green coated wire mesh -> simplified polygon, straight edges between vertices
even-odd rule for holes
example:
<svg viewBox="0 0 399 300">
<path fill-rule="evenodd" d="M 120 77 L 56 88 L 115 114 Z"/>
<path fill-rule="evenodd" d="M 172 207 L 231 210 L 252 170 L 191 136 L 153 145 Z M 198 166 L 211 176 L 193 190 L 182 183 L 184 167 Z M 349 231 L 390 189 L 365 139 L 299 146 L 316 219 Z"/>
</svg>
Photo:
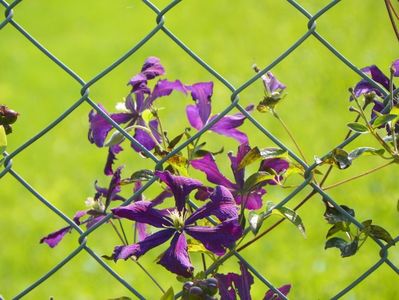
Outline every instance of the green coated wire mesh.
<svg viewBox="0 0 399 300">
<path fill-rule="evenodd" d="M 147 33 L 145 37 L 109 66 L 86 82 L 70 68 L 49 51 L 27 30 L 12 18 L 22 0 L 10 3 L 0 0 L 1 5 L 5 8 L 5 17 L 0 22 L 0 31 L 6 28 L 12 28 L 16 34 L 21 35 L 39 50 L 49 59 L 80 85 L 81 98 L 77 101 L 39 133 L 29 139 L 21 146 L 11 153 L 5 153 L 4 165 L 0 172 L 0 179 L 7 174 L 13 177 L 43 204 L 56 214 L 73 228 L 79 235 L 79 245 L 49 271 L 36 281 L 14 296 L 15 300 L 27 295 L 41 284 L 45 284 L 47 280 L 82 252 L 86 252 L 95 260 L 123 286 L 139 299 L 144 299 L 145 291 L 141 291 L 118 274 L 92 249 L 87 244 L 90 235 L 110 219 L 109 216 L 85 232 L 60 210 L 31 186 L 29 182 L 13 169 L 12 160 L 30 146 L 63 122 L 81 105 L 88 104 L 101 115 L 129 140 L 143 151 L 153 162 L 154 169 L 160 169 L 167 160 L 184 148 L 192 141 L 205 132 L 222 117 L 234 109 L 240 111 L 258 130 L 272 141 L 279 147 L 286 150 L 292 159 L 305 168 L 304 181 L 276 206 L 281 207 L 290 201 L 305 188 L 310 187 L 349 219 L 353 224 L 359 228 L 363 226 L 358 220 L 350 215 L 328 194 L 312 181 L 312 171 L 316 168 L 316 164 L 308 165 L 293 151 L 285 145 L 251 115 L 245 109 L 241 104 L 239 98 L 240 94 L 249 87 L 263 75 L 291 55 L 302 43 L 311 38 L 315 39 L 330 52 L 337 57 L 340 62 L 363 78 L 374 84 L 371 80 L 340 53 L 321 35 L 316 31 L 316 21 L 340 2 L 339 0 L 332 1 L 315 14 L 311 14 L 294 0 L 286 0 L 290 5 L 307 19 L 307 29 L 296 41 L 265 68 L 238 87 L 233 85 L 215 70 L 199 55 L 193 51 L 177 36 L 169 29 L 164 17 L 179 4 L 181 0 L 171 1 L 165 8 L 159 9 L 149 0 L 142 0 L 154 14 L 156 25 Z M 150 153 L 101 110 L 90 95 L 89 88 L 137 52 L 142 47 L 152 39 L 156 39 L 159 34 L 165 34 L 170 42 L 178 46 L 197 64 L 207 71 L 231 92 L 231 103 L 216 118 L 188 140 L 181 144 L 164 158 L 160 160 Z M 398 266 L 390 259 L 389 255 L 392 245 L 386 245 L 375 239 L 376 244 L 380 250 L 380 259 L 371 263 L 371 267 L 354 279 L 352 283 L 342 289 L 335 295 L 331 295 L 332 299 L 337 299 L 342 297 L 371 274 L 384 265 L 393 270 L 393 274 L 397 276 L 399 272 Z M 281 299 L 287 299 L 277 288 L 241 255 L 234 250 L 225 255 L 224 260 L 234 257 L 243 262 L 260 281 L 280 295 Z M 156 179 L 152 179 L 130 198 L 130 202 L 154 183 Z M 337 147 L 342 148 L 354 141 L 360 134 L 354 134 Z M 395 242 L 399 241 L 399 236 L 396 236 Z M 209 268 L 207 274 L 213 271 Z"/>
</svg>

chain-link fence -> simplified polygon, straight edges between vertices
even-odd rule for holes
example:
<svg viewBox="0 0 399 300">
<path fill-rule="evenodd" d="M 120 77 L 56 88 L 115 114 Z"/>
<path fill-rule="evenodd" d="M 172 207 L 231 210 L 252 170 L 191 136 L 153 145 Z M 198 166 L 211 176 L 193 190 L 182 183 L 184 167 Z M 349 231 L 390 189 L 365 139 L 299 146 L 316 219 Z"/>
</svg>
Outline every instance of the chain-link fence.
<svg viewBox="0 0 399 300">
<path fill-rule="evenodd" d="M 356 226 L 360 229 L 364 226 L 346 211 L 319 186 L 312 181 L 312 172 L 318 164 L 307 165 L 297 154 L 287 147 L 240 105 L 239 95 L 263 75 L 285 59 L 309 38 L 314 38 L 338 58 L 345 65 L 361 77 L 367 80 L 388 97 L 387 93 L 365 75 L 339 52 L 322 36 L 316 30 L 316 21 L 340 2 L 339 0 L 333 1 L 313 15 L 307 11 L 294 0 L 286 0 L 290 5 L 308 19 L 307 29 L 299 39 L 265 68 L 237 88 L 231 84 L 196 53 L 192 50 L 168 28 L 164 18 L 181 0 L 172 1 L 162 11 L 150 1 L 142 0 L 153 11 L 156 21 L 154 28 L 138 43 L 106 69 L 86 82 L 69 67 L 49 51 L 24 28 L 13 19 L 14 14 L 22 0 L 15 1 L 10 4 L 5 1 L 0 0 L 5 9 L 5 18 L 0 21 L 0 30 L 11 27 L 15 30 L 15 33 L 23 36 L 36 47 L 50 60 L 81 85 L 81 98 L 77 101 L 43 130 L 28 140 L 21 146 L 11 153 L 5 153 L 4 167 L 0 172 L 0 178 L 7 174 L 12 176 L 44 205 L 70 225 L 79 235 L 79 246 L 60 262 L 35 282 L 16 295 L 15 300 L 24 297 L 62 268 L 81 252 L 86 252 L 114 277 L 122 285 L 139 299 L 144 299 L 143 293 L 119 275 L 94 251 L 87 244 L 90 235 L 110 219 L 110 215 L 85 232 L 47 199 L 42 196 L 20 175 L 13 169 L 12 162 L 14 158 L 65 120 L 77 108 L 84 103 L 88 104 L 101 115 L 131 142 L 142 150 L 154 162 L 154 169 L 162 169 L 164 163 L 171 157 L 186 147 L 215 124 L 221 118 L 234 109 L 238 109 L 263 134 L 281 148 L 286 150 L 292 159 L 305 168 L 304 181 L 282 201 L 276 207 L 281 207 L 290 201 L 305 188 L 311 186 L 313 194 L 318 193 Z M 231 91 L 231 102 L 220 114 L 197 133 L 176 148 L 164 158 L 160 160 L 150 153 L 98 107 L 90 97 L 89 88 L 121 64 L 128 58 L 135 55 L 136 51 L 150 40 L 155 38 L 162 33 L 166 35 L 170 41 L 178 46 L 197 63 Z M 372 263 L 371 267 L 332 298 L 337 299 L 344 295 L 383 265 L 389 266 L 393 271 L 394 276 L 399 275 L 399 269 L 388 256 L 392 245 L 386 245 L 377 239 L 373 240 L 380 248 L 380 259 Z M 286 299 L 276 287 L 241 256 L 238 252 L 233 250 L 223 257 L 222 262 L 234 256 L 246 265 L 251 272 L 263 283 L 282 297 Z M 344 148 L 361 134 L 353 134 L 335 148 Z M 155 182 L 153 178 L 128 200 L 131 201 Z M 208 268 L 206 272 L 211 273 L 214 269 Z M 399 236 L 396 236 L 395 242 L 399 241 Z"/>
</svg>

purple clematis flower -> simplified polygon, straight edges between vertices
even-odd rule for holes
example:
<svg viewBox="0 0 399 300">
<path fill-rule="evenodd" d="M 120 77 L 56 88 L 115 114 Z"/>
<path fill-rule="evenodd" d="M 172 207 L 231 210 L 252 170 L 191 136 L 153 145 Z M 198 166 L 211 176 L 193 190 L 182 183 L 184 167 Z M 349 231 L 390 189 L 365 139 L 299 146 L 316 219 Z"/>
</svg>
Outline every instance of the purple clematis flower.
<svg viewBox="0 0 399 300">
<path fill-rule="evenodd" d="M 371 114 L 371 118 L 377 117 L 376 112 L 381 112 L 386 107 L 383 103 L 383 94 L 380 89 L 376 88 L 367 81 L 368 80 L 363 79 L 358 83 L 357 83 L 353 91 L 354 96 L 357 97 L 364 95 L 366 98 L 369 97 L 368 101 L 372 101 L 374 105 Z M 375 65 L 371 65 L 362 69 L 361 70 L 368 75 L 376 82 L 379 83 L 389 94 L 392 83 L 393 90 L 397 89 L 396 88 L 389 78 Z M 399 77 L 399 60 L 397 60 L 392 63 L 391 67 L 392 77 Z M 398 103 L 397 95 L 393 98 L 395 103 Z M 390 135 L 389 125 L 386 125 L 387 130 Z M 351 96 L 349 100 L 353 100 L 353 96 Z M 399 129 L 397 125 L 396 131 Z"/>
<path fill-rule="evenodd" d="M 148 81 L 166 73 L 158 58 L 154 57 L 150 57 L 145 62 L 140 73 L 134 76 L 128 83 L 132 86 L 132 90 L 126 98 L 124 105 L 124 112 L 109 114 L 102 105 L 98 105 L 100 109 L 119 125 L 126 124 L 125 130 L 134 130 L 134 138 L 143 146 L 148 150 L 152 150 L 160 140 L 160 136 L 158 126 L 158 121 L 154 118 L 146 120 L 142 117 L 145 112 L 150 110 L 155 100 L 161 97 L 170 95 L 175 90 L 185 93 L 187 93 L 185 86 L 178 80 L 173 82 L 166 80 L 159 80 L 155 85 L 152 91 L 147 85 Z M 89 119 L 90 127 L 88 137 L 90 142 L 95 144 L 99 147 L 103 147 L 109 133 L 114 127 L 98 113 L 92 110 L 89 114 Z M 117 154 L 123 149 L 120 145 L 123 139 L 121 138 L 114 144 L 109 145 L 109 153 L 104 171 L 107 176 L 112 174 L 112 166 Z M 140 147 L 132 146 L 137 151 L 141 151 Z"/>
<path fill-rule="evenodd" d="M 76 225 L 80 225 L 85 224 L 87 229 L 91 227 L 102 220 L 106 215 L 106 210 L 109 205 L 111 201 L 116 201 L 118 200 L 123 201 L 126 199 L 119 195 L 121 183 L 121 173 L 122 167 L 118 167 L 112 177 L 108 188 L 103 188 L 98 186 L 96 181 L 95 186 L 96 192 L 93 198 L 89 198 L 85 203 L 92 207 L 88 210 L 78 211 L 73 218 Z M 68 233 L 72 232 L 72 226 L 67 226 L 50 234 L 40 240 L 40 243 L 44 243 L 48 244 L 51 248 L 55 247 L 64 237 Z M 89 216 L 87 219 L 83 221 L 81 219 L 88 214 Z"/>
<path fill-rule="evenodd" d="M 245 180 L 245 168 L 239 169 L 238 167 L 245 156 L 251 149 L 247 143 L 243 143 L 238 148 L 236 156 L 230 153 L 228 154 L 231 162 L 231 169 L 235 179 L 235 183 L 225 177 L 218 168 L 212 155 L 208 154 L 199 159 L 193 160 L 191 162 L 192 167 L 205 173 L 209 182 L 220 185 L 222 185 L 229 189 L 235 197 L 237 204 L 245 203 L 244 205 L 247 209 L 254 210 L 258 209 L 262 207 L 262 197 L 267 191 L 261 187 L 267 183 L 272 184 L 276 184 L 275 180 L 270 180 L 263 184 L 258 185 L 256 188 L 248 192 L 243 191 Z M 262 160 L 260 171 L 271 169 L 277 174 L 279 174 L 284 170 L 288 169 L 289 165 L 288 162 L 282 159 L 268 159 L 263 161 Z M 281 181 L 281 177 L 275 179 Z"/>
<path fill-rule="evenodd" d="M 124 246 L 118 246 L 114 249 L 113 256 L 115 261 L 119 259 L 138 258 L 151 249 L 171 239 L 170 247 L 162 255 L 158 263 L 173 273 L 186 277 L 192 276 L 193 269 L 188 252 L 188 247 L 186 237 L 188 235 L 199 241 L 210 251 L 218 255 L 223 255 L 228 247 L 231 247 L 242 234 L 242 229 L 238 222 L 238 215 L 234 200 L 230 192 L 225 188 L 221 186 L 216 187 L 214 192 L 210 197 L 210 201 L 190 215 L 185 207 L 186 199 L 191 191 L 200 187 L 202 183 L 194 179 L 173 175 L 167 171 L 154 173 L 169 187 L 174 196 L 176 208 L 161 210 L 155 209 L 151 202 L 145 201 L 139 201 L 127 206 L 111 209 L 115 216 L 147 224 L 160 229 L 160 230 L 148 236 L 143 240 L 135 244 Z M 213 227 L 195 225 L 196 221 L 212 215 L 216 216 L 221 222 Z"/>
<path fill-rule="evenodd" d="M 254 278 L 247 268 L 245 264 L 240 261 L 239 263 L 240 267 L 241 274 L 232 273 L 224 274 L 216 274 L 215 278 L 218 280 L 219 294 L 222 300 L 237 300 L 237 294 L 240 299 L 251 300 L 252 298 L 250 292 L 251 287 L 254 282 Z M 263 300 L 277 300 L 281 299 L 278 295 L 271 290 L 270 290 L 265 293 Z M 285 296 L 290 292 L 291 285 L 287 284 L 277 289 Z"/>
<path fill-rule="evenodd" d="M 280 95 L 286 88 L 286 86 L 282 83 L 269 71 L 264 75 L 261 77 L 263 81 L 266 91 L 266 92 L 268 96 L 272 96 L 278 94 Z"/>
<path fill-rule="evenodd" d="M 211 99 L 213 92 L 213 82 L 201 82 L 185 87 L 192 92 L 191 93 L 192 98 L 195 102 L 195 105 L 188 105 L 186 108 L 187 117 L 192 127 L 198 130 L 200 130 L 208 123 L 218 116 L 216 115 L 211 116 Z M 238 130 L 237 128 L 242 125 L 246 117 L 240 113 L 232 115 L 227 115 L 223 117 L 209 129 L 216 133 L 236 139 L 239 143 L 244 143 L 248 141 L 246 134 Z M 251 105 L 246 108 L 247 111 L 251 111 L 254 107 Z"/>
</svg>

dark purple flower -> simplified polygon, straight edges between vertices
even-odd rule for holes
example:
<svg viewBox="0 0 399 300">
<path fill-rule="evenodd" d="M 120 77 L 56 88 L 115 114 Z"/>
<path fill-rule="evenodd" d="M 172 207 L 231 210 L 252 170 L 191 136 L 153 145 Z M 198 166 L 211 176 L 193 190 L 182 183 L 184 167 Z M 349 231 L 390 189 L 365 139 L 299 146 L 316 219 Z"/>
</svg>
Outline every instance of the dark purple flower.
<svg viewBox="0 0 399 300">
<path fill-rule="evenodd" d="M 254 279 L 252 275 L 248 270 L 246 266 L 241 262 L 239 262 L 241 273 L 241 275 L 235 273 L 221 274 L 216 274 L 216 278 L 218 281 L 219 291 L 220 297 L 221 295 L 221 300 L 236 300 L 238 293 L 239 299 L 252 300 L 250 292 L 251 286 L 254 282 Z"/>
<path fill-rule="evenodd" d="M 108 188 L 103 188 L 98 186 L 96 180 L 95 185 L 96 192 L 93 198 L 87 198 L 86 204 L 92 208 L 85 210 L 79 211 L 74 215 L 73 220 L 76 225 L 80 225 L 85 224 L 87 229 L 91 227 L 102 220 L 106 215 L 106 210 L 109 205 L 111 201 L 116 201 L 118 200 L 123 201 L 126 199 L 119 195 L 121 183 L 121 173 L 122 167 L 118 167 L 112 177 Z M 51 233 L 45 237 L 40 240 L 40 243 L 46 243 L 52 248 L 56 246 L 64 237 L 68 233 L 72 231 L 72 226 L 68 226 L 61 229 Z M 90 216 L 83 221 L 80 220 L 86 215 Z"/>
<path fill-rule="evenodd" d="M 152 116 L 151 109 L 154 102 L 158 98 L 170 95 L 174 90 L 187 93 L 186 87 L 178 80 L 173 82 L 166 80 L 159 80 L 155 85 L 153 89 L 147 86 L 148 81 L 164 74 L 164 69 L 157 57 L 150 57 L 145 62 L 140 73 L 133 77 L 129 83 L 133 88 L 126 98 L 124 105 L 123 112 L 117 113 L 108 113 L 102 105 L 98 105 L 100 109 L 119 125 L 124 124 L 127 131 L 134 131 L 133 137 L 147 150 L 152 150 L 161 141 L 158 126 L 158 121 Z M 97 112 L 93 110 L 89 114 L 89 119 L 90 127 L 88 136 L 90 142 L 96 144 L 98 147 L 109 146 L 109 151 L 104 172 L 107 176 L 112 174 L 112 166 L 117 154 L 123 149 L 119 144 L 123 141 L 123 137 L 118 133 L 113 141 L 112 139 L 105 144 L 108 136 L 113 127 L 110 123 Z M 132 147 L 139 153 L 142 149 L 132 144 Z M 149 116 L 144 118 L 145 113 Z"/>
<path fill-rule="evenodd" d="M 360 70 L 372 78 L 371 79 L 378 83 L 384 88 L 388 91 L 389 91 L 390 85 L 390 81 L 388 77 L 376 66 L 374 65 L 371 65 Z M 371 84 L 365 79 L 362 79 L 355 87 L 353 91 L 355 96 L 358 97 L 362 95 L 368 94 L 372 92 L 381 97 L 383 95 L 379 89 L 375 87 Z"/>
<path fill-rule="evenodd" d="M 170 190 L 174 193 L 176 208 L 161 210 L 156 209 L 150 201 L 139 201 L 127 206 L 111 209 L 115 216 L 147 224 L 160 229 L 140 242 L 125 246 L 118 246 L 114 249 L 113 256 L 114 260 L 125 259 L 131 257 L 138 258 L 151 249 L 171 239 L 170 247 L 163 253 L 158 263 L 173 273 L 187 277 L 192 276 L 193 268 L 189 257 L 186 234 L 200 241 L 209 250 L 218 255 L 224 255 L 226 248 L 231 247 L 242 234 L 242 230 L 237 220 L 238 216 L 233 197 L 224 187 L 217 187 L 211 197 L 211 202 L 207 203 L 189 216 L 184 204 L 190 192 L 197 187 L 199 182 L 195 180 L 172 175 L 168 171 L 155 173 L 159 178 L 169 186 Z M 197 220 L 214 215 L 222 222 L 212 227 L 194 225 Z"/>
<path fill-rule="evenodd" d="M 229 189 L 235 197 L 237 204 L 245 203 L 244 207 L 253 210 L 258 209 L 262 207 L 262 198 L 266 191 L 266 190 L 262 188 L 262 183 L 255 188 L 249 191 L 243 191 L 245 180 L 245 168 L 239 169 L 239 165 L 245 156 L 251 149 L 247 142 L 239 146 L 236 156 L 230 153 L 229 156 L 231 163 L 231 168 L 235 181 L 233 182 L 222 174 L 218 168 L 212 154 L 207 154 L 201 158 L 191 161 L 191 165 L 196 169 L 205 173 L 209 182 L 220 185 L 222 185 Z M 261 165 L 260 171 L 271 170 L 279 175 L 282 171 L 287 169 L 289 165 L 285 160 L 279 159 L 269 159 L 263 161 Z M 270 184 L 275 184 L 274 180 L 270 180 L 266 182 Z M 275 179 L 281 181 L 281 177 Z"/>
<path fill-rule="evenodd" d="M 263 299 L 264 300 L 282 300 L 282 298 L 277 294 L 274 291 L 270 290 L 268 291 L 267 291 Z M 291 286 L 289 283 L 278 288 L 279 291 L 285 296 L 287 296 L 290 291 L 291 287 Z"/>
<path fill-rule="evenodd" d="M 187 117 L 192 127 L 198 130 L 200 130 L 208 123 L 218 116 L 217 115 L 211 116 L 211 99 L 213 92 L 213 82 L 200 82 L 187 87 L 191 92 L 192 99 L 195 101 L 195 105 L 188 105 L 186 108 Z M 221 135 L 231 137 L 242 143 L 244 143 L 248 141 L 246 134 L 238 130 L 237 128 L 242 125 L 246 117 L 240 113 L 233 115 L 227 115 L 223 117 L 215 124 L 210 129 L 210 130 Z M 250 106 L 245 109 L 250 112 L 254 106 Z"/>
</svg>

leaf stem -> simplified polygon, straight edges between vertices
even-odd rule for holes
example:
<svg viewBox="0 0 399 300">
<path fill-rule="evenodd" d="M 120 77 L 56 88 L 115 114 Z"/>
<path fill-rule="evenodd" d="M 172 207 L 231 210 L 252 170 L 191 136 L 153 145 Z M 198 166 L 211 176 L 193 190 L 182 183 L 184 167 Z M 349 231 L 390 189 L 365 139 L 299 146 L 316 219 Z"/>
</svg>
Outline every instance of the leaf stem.
<svg viewBox="0 0 399 300">
<path fill-rule="evenodd" d="M 277 113 L 274 109 L 272 109 L 272 113 L 274 117 L 278 120 L 283 127 L 286 132 L 287 133 L 297 149 L 300 155 L 306 164 L 308 164 L 308 163 L 304 154 L 301 148 L 294 137 L 292 133 L 289 129 L 288 127 L 282 119 Z"/>
<path fill-rule="evenodd" d="M 162 287 L 152 275 L 136 260 L 131 257 L 129 258 L 138 265 L 144 272 L 163 293 L 165 293 L 165 291 Z M 127 244 L 127 239 L 125 240 L 123 236 L 121 234 L 118 229 L 115 225 L 111 219 L 110 221 L 109 221 L 113 228 L 116 233 L 122 242 L 125 246 L 129 244 Z"/>
<path fill-rule="evenodd" d="M 336 187 L 354 180 L 365 176 L 377 171 L 395 162 L 394 160 L 391 161 L 389 161 L 389 162 L 382 165 L 369 170 L 365 172 L 352 177 L 346 179 L 338 182 L 334 184 L 328 186 L 322 189 L 324 190 L 328 190 Z"/>
</svg>

